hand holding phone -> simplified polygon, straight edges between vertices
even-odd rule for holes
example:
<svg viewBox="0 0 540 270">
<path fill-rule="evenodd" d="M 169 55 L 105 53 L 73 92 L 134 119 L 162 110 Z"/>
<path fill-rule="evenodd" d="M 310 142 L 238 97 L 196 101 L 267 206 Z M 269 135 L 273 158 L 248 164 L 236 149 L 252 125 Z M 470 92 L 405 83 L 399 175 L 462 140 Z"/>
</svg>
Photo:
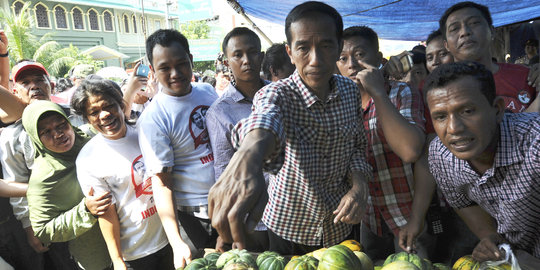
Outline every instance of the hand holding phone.
<svg viewBox="0 0 540 270">
<path fill-rule="evenodd" d="M 135 72 L 135 76 L 144 77 L 148 77 L 148 75 L 150 71 L 150 69 L 148 65 L 140 64 L 136 70 Z"/>
</svg>

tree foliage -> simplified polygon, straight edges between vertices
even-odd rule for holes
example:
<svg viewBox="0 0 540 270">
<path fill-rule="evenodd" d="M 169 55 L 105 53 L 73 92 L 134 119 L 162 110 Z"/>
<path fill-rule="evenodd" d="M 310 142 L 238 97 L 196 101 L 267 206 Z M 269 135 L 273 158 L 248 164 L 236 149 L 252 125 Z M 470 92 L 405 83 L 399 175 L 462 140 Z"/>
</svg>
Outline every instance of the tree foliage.
<svg viewBox="0 0 540 270">
<path fill-rule="evenodd" d="M 5 27 L 9 45 L 9 50 L 11 65 L 13 65 L 20 60 L 25 59 L 33 59 L 43 64 L 48 71 L 50 75 L 57 77 L 64 77 L 73 66 L 80 64 L 91 64 L 97 69 L 103 65 L 103 62 L 93 60 L 90 55 L 80 53 L 79 49 L 71 44 L 67 47 L 63 47 L 57 42 L 51 39 L 55 33 L 48 33 L 38 39 L 32 32 L 34 24 L 33 17 L 29 15 L 29 10 L 30 2 L 26 2 L 17 16 L 8 10 L 0 10 L 0 20 Z"/>
<path fill-rule="evenodd" d="M 195 39 L 207 39 L 209 36 L 210 30 L 211 30 L 209 25 L 208 24 L 205 20 L 201 20 L 197 21 L 190 21 L 184 24 L 180 24 L 180 31 L 188 40 Z"/>
</svg>

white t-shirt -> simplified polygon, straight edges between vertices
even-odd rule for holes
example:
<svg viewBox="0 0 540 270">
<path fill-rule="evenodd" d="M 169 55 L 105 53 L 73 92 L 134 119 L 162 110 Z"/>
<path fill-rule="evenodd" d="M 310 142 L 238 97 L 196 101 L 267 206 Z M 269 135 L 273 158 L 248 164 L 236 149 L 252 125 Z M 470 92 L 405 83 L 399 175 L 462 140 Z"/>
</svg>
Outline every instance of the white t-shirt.
<svg viewBox="0 0 540 270">
<path fill-rule="evenodd" d="M 187 95 L 178 97 L 168 95 L 162 92 L 158 93 L 147 107 L 138 120 L 139 142 L 146 162 L 147 174 L 151 176 L 161 172 L 166 168 L 172 167 L 172 174 L 174 178 L 174 196 L 178 206 L 199 206 L 208 204 L 207 199 L 209 189 L 215 183 L 213 163 L 214 159 L 209 140 L 205 119 L 206 112 L 210 105 L 217 99 L 217 95 L 211 85 L 204 83 L 192 83 L 192 91 Z"/>
<path fill-rule="evenodd" d="M 145 172 L 145 166 L 138 143 L 137 129 L 127 124 L 127 132 L 125 137 L 117 140 L 109 140 L 99 134 L 90 140 L 81 150 L 76 160 L 77 176 L 83 192 L 86 196 L 92 186 L 95 195 L 109 191 L 115 204 L 120 224 L 120 235 L 122 252 L 124 260 L 129 261 L 145 257 L 158 251 L 168 244 L 166 236 L 159 218 L 152 194 L 151 178 L 144 178 Z"/>
</svg>

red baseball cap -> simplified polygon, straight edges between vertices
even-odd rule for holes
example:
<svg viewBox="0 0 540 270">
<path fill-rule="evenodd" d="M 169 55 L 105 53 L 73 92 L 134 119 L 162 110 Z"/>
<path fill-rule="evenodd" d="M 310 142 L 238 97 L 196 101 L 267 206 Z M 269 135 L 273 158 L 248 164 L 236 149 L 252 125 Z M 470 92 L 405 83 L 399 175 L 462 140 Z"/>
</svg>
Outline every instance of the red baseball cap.
<svg viewBox="0 0 540 270">
<path fill-rule="evenodd" d="M 17 77 L 23 72 L 29 70 L 34 70 L 39 71 L 46 74 L 48 76 L 49 76 L 48 72 L 42 64 L 38 62 L 32 61 L 22 61 L 14 66 L 11 73 L 13 82 L 16 83 L 17 81 Z"/>
</svg>

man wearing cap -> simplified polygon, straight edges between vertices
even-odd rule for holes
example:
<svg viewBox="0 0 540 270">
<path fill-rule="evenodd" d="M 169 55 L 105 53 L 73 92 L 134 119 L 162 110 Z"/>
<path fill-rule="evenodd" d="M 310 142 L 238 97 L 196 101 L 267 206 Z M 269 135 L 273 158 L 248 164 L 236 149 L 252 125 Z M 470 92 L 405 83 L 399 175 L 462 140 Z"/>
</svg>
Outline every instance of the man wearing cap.
<svg viewBox="0 0 540 270">
<path fill-rule="evenodd" d="M 4 129 L 0 136 L 0 154 L 4 179 L 14 181 L 27 183 L 32 169 L 35 151 L 32 144 L 19 119 L 14 123 Z M 54 87 L 54 83 L 50 81 L 48 73 L 42 64 L 31 60 L 22 60 L 13 67 L 12 72 L 12 77 L 14 84 L 13 92 L 26 106 L 35 100 L 51 100 L 51 91 Z M 25 197 L 21 197 L 10 199 L 15 217 L 21 221 L 22 225 L 26 232 L 28 242 L 33 249 L 38 253 L 49 252 L 53 263 L 52 267 L 56 269 L 75 269 L 76 266 L 70 257 L 66 243 L 56 243 L 48 247 L 44 246 L 38 238 L 34 236 L 33 230 L 30 224 L 28 210 L 28 204 Z M 36 260 L 44 261 L 42 256 L 38 256 Z"/>
<path fill-rule="evenodd" d="M 74 86 L 67 90 L 56 95 L 62 101 L 56 102 L 63 105 L 69 105 L 72 97 L 75 91 L 83 80 L 86 79 L 87 76 L 95 73 L 95 70 L 93 66 L 88 64 L 81 64 L 79 65 L 73 66 L 69 72 L 69 76 Z"/>
</svg>

